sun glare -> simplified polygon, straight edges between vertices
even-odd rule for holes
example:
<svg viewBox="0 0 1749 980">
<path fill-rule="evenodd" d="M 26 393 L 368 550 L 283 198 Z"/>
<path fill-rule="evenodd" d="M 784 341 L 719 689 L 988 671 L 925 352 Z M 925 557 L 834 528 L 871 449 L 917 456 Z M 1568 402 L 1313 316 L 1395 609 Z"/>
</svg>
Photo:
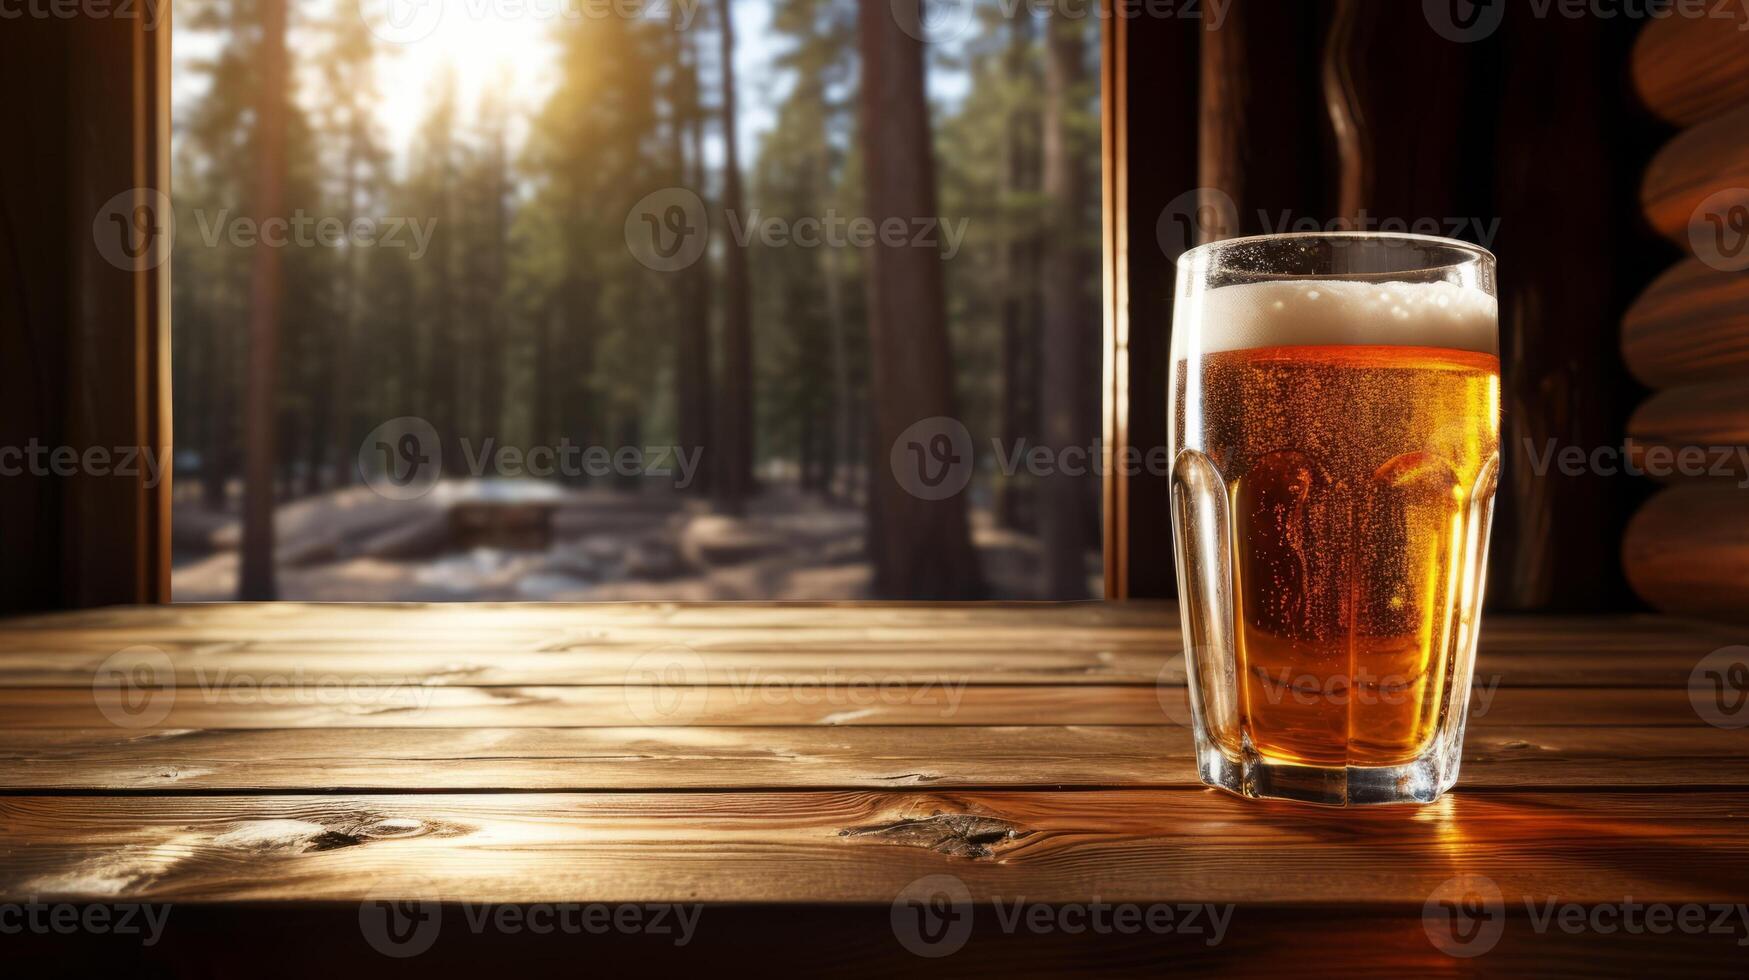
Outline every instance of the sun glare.
<svg viewBox="0 0 1749 980">
<path fill-rule="evenodd" d="M 366 21 L 384 41 L 378 79 L 381 101 L 378 113 L 392 148 L 399 155 L 406 154 L 420 125 L 436 101 L 447 72 L 453 77 L 462 124 L 474 121 L 482 101 L 491 93 L 503 100 L 513 119 L 521 118 L 540 101 L 553 74 L 552 20 L 531 15 L 512 17 L 495 14 L 493 5 L 463 0 L 433 0 L 428 6 L 442 10 L 436 21 L 409 25 L 412 33 L 395 31 L 393 24 L 380 19 L 380 3 L 361 3 Z"/>
</svg>

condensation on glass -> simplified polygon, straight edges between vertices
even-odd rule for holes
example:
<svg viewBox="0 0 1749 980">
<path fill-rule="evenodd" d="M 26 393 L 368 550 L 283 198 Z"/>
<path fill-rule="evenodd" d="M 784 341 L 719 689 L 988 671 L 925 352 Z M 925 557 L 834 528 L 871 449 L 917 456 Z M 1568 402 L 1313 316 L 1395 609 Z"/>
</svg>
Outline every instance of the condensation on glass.
<svg viewBox="0 0 1749 980">
<path fill-rule="evenodd" d="M 1487 251 L 1456 241 L 1405 235 L 1313 234 L 1238 239 L 1199 246 L 1180 257 L 1170 379 L 1172 505 L 1188 680 L 1201 778 L 1241 795 L 1332 804 L 1433 801 L 1457 780 L 1478 632 L 1492 504 L 1499 472 L 1499 369 L 1494 259 Z"/>
</svg>

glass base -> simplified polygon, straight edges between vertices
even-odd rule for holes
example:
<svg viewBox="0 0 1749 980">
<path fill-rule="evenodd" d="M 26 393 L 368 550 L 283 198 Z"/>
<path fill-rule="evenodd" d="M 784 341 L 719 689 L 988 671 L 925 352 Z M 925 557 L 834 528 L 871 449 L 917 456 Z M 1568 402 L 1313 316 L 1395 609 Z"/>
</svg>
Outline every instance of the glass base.
<svg viewBox="0 0 1749 980">
<path fill-rule="evenodd" d="M 1457 781 L 1458 759 L 1447 759 L 1436 749 L 1406 764 L 1383 767 L 1319 767 L 1268 759 L 1251 751 L 1235 760 L 1206 742 L 1198 745 L 1199 775 L 1205 784 L 1248 798 L 1292 801 L 1329 806 L 1432 803 Z"/>
</svg>

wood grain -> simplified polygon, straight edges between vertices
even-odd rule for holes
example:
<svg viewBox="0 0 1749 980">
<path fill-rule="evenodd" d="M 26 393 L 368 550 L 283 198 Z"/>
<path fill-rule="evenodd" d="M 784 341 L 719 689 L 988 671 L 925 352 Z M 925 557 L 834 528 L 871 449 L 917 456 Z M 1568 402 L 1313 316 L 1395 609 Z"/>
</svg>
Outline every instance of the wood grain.
<svg viewBox="0 0 1749 980">
<path fill-rule="evenodd" d="M 0 898 L 115 897 L 162 901 L 358 901 L 367 897 L 486 902 L 530 901 L 889 902 L 920 876 L 944 872 L 962 879 L 975 899 L 1023 896 L 1032 901 L 1158 901 L 1423 904 L 1435 888 L 1457 874 L 1486 874 L 1510 903 L 1524 896 L 1555 896 L 1569 902 L 1740 901 L 1749 863 L 1749 793 L 1459 793 L 1427 807 L 1339 810 L 1253 803 L 1206 790 L 1133 790 L 1076 792 L 835 792 L 137 797 L 0 797 Z"/>
<path fill-rule="evenodd" d="M 1749 13 L 1739 4 L 1707 3 L 1707 17 L 1667 16 L 1650 19 L 1639 33 L 1632 52 L 1630 66 L 1634 86 L 1644 104 L 1661 118 L 1677 125 L 1693 125 L 1749 100 L 1749 31 Z"/>
<path fill-rule="evenodd" d="M 1641 190 L 1642 208 L 1652 228 L 1687 249 L 1691 221 L 1700 224 L 1695 212 L 1711 194 L 1731 188 L 1749 188 L 1749 106 L 1741 105 L 1682 132 L 1657 153 L 1647 169 Z"/>
<path fill-rule="evenodd" d="M 1623 544 L 1624 569 L 1636 592 L 1651 605 L 1674 613 L 1749 622 L 1749 491 L 1725 486 L 1682 486 L 1664 490 L 1646 503 L 1628 525 Z"/>
<path fill-rule="evenodd" d="M 1236 903 L 1231 936 L 1217 947 L 1154 941 L 1121 948 L 1037 935 L 975 939 L 949 963 L 955 972 L 1023 973 L 1045 962 L 1075 967 L 1091 955 L 1133 971 L 1191 963 L 1237 975 L 1299 966 L 1283 949 L 1357 947 L 1335 959 L 1347 975 L 1454 972 L 1428 941 L 1422 914 L 1433 890 L 1459 874 L 1486 875 L 1509 902 L 1507 931 L 1486 967 L 1557 972 L 1607 956 L 1606 970 L 1709 972 L 1741 961 L 1732 936 L 1673 936 L 1616 947 L 1612 936 L 1537 933 L 1522 903 L 1738 902 L 1749 867 L 1749 739 L 1701 722 L 1687 687 L 1700 656 L 1744 638 L 1742 629 L 1662 616 L 1487 618 L 1459 788 L 1433 806 L 1337 810 L 1239 800 L 1198 786 L 1171 604 L 1106 606 L 893 607 L 233 606 L 102 611 L 0 622 L 0 901 L 171 902 L 196 920 L 149 968 L 230 975 L 236 958 L 206 936 L 249 936 L 248 952 L 295 964 L 258 937 L 301 928 L 364 969 L 388 962 L 357 940 L 360 902 L 378 897 L 453 902 L 700 902 L 714 929 L 693 954 L 700 965 L 748 958 L 779 936 L 806 930 L 810 964 L 844 961 L 853 976 L 915 966 L 890 937 L 893 899 L 923 875 L 951 874 L 979 901 Z M 34 940 L 7 948 L 22 969 L 110 971 L 124 953 L 83 935 L 74 946 Z M 527 962 L 532 939 L 446 931 L 439 948 L 413 965 Z M 138 691 L 93 685 L 93 670 L 116 650 L 145 643 L 161 650 L 170 669 Z M 590 945 L 591 965 L 658 962 L 631 936 Z M 137 714 L 139 694 L 164 712 Z M 571 966 L 575 946 L 549 957 Z"/>
<path fill-rule="evenodd" d="M 1185 726 L 1052 726 L 935 727 L 923 733 L 904 727 L 805 728 L 548 728 L 239 730 L 13 730 L 0 732 L 0 789 L 16 792 L 107 791 L 170 793 L 216 790 L 331 792 L 466 790 L 539 791 L 806 788 L 1086 787 L 1199 785 L 1191 733 Z M 1749 786 L 1749 738 L 1704 724 L 1692 711 L 1687 726 L 1662 728 L 1509 726 L 1476 717 L 1467 738 L 1462 784 L 1468 788 Z"/>
<path fill-rule="evenodd" d="M 1060 627 L 1086 629 L 1120 627 L 1159 628 L 1176 607 L 1172 601 L 1086 602 L 916 603 L 858 602 L 686 603 L 652 602 L 556 603 L 477 602 L 461 603 L 369 603 L 239 602 L 120 606 L 6 618 L 5 627 L 61 629 L 72 623 L 93 628 L 179 627 L 266 629 L 282 632 L 321 632 L 360 626 L 371 628 L 398 614 L 401 625 L 417 622 L 432 632 L 489 628 L 516 636 L 520 630 L 587 630 L 598 627 L 733 628 L 770 631 L 812 627 L 862 629 L 920 627 L 947 632 L 964 629 Z"/>
<path fill-rule="evenodd" d="M 233 696 L 226 691 L 180 688 L 157 728 L 169 729 L 587 727 L 628 727 L 654 724 L 711 726 L 1014 725 L 1155 725 L 1167 720 L 1162 704 L 1170 704 L 1180 719 L 1188 709 L 1182 688 L 1171 681 L 1160 685 L 967 685 L 962 690 L 918 684 L 877 690 L 866 687 L 775 687 L 743 692 L 730 687 L 706 687 L 688 704 L 685 717 L 654 715 L 621 686 L 487 687 L 435 686 L 416 689 L 360 687 Z M 1510 687 L 1485 672 L 1472 691 L 1472 718 L 1487 716 L 1509 725 L 1543 727 L 1655 726 L 1692 724 L 1696 717 L 1683 687 L 1634 688 Z M 107 688 L 0 688 L 0 717 L 8 729 L 105 728 L 126 717 L 125 693 Z"/>
<path fill-rule="evenodd" d="M 632 623 L 616 623 L 585 606 L 502 606 L 469 615 L 438 606 L 312 607 L 221 607 L 209 622 L 172 607 L 96 615 L 66 614 L 0 625 L 0 687 L 88 687 L 109 656 L 141 644 L 164 652 L 172 676 L 155 678 L 155 683 L 204 688 L 274 684 L 301 686 L 549 686 L 560 685 L 797 686 L 911 684 L 1112 685 L 1182 682 L 1181 637 L 1171 605 L 1145 604 L 1105 619 L 1081 609 L 1022 604 L 966 609 L 951 625 L 893 624 L 847 611 L 837 627 L 818 624 L 825 607 L 775 629 L 758 626 L 770 612 L 755 606 L 741 622 L 729 605 L 700 614 L 698 625 L 655 625 L 659 610 L 631 606 L 622 612 Z M 1681 685 L 1695 659 L 1730 640 L 1719 628 L 1652 617 L 1494 617 L 1482 630 L 1480 671 L 1508 686 Z"/>
<path fill-rule="evenodd" d="M 1622 354 L 1629 368 L 1640 381 L 1655 388 L 1749 377 L 1749 273 L 1722 272 L 1690 257 L 1665 272 L 1642 293 L 1624 316 L 1621 337 Z"/>
<path fill-rule="evenodd" d="M 1666 480 L 1698 480 L 1742 485 L 1737 488 L 1749 491 L 1749 401 L 1749 378 L 1684 386 L 1657 392 L 1641 405 L 1628 422 L 1628 434 L 1634 445 L 1632 454 L 1636 464 L 1656 478 Z"/>
</svg>

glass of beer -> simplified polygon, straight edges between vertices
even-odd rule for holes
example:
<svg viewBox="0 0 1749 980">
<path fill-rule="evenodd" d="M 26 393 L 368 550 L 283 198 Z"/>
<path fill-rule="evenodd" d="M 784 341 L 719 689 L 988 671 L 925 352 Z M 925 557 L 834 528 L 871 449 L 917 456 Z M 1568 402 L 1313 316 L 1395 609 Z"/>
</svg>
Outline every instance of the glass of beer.
<svg viewBox="0 0 1749 980">
<path fill-rule="evenodd" d="M 1196 246 L 1179 259 L 1170 372 L 1171 496 L 1187 678 L 1202 781 L 1241 795 L 1335 805 L 1434 801 L 1457 780 L 1482 605 L 1488 537 L 1499 467 L 1499 370 L 1494 256 L 1464 242 L 1415 235 L 1316 233 L 1234 239 Z"/>
</svg>

